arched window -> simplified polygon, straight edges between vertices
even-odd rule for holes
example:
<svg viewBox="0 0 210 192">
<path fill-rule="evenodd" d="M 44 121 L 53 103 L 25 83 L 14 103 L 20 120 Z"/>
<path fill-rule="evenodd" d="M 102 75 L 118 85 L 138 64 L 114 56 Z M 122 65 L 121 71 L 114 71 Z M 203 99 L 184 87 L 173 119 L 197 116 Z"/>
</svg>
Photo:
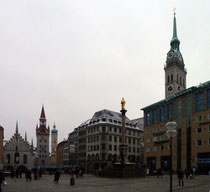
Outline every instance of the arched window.
<svg viewBox="0 0 210 192">
<path fill-rule="evenodd" d="M 173 74 L 171 74 L 171 82 L 173 82 Z"/>
<path fill-rule="evenodd" d="M 170 82 L 170 78 L 168 74 L 168 84 Z"/>
<path fill-rule="evenodd" d="M 97 152 L 96 156 L 96 160 L 99 160 L 99 154 Z"/>
<path fill-rule="evenodd" d="M 19 164 L 19 153 L 15 153 L 14 156 L 14 162 L 15 164 Z"/>
<path fill-rule="evenodd" d="M 27 164 L 27 155 L 25 153 L 23 156 L 23 164 Z"/>
<path fill-rule="evenodd" d="M 109 154 L 108 156 L 108 160 L 111 161 L 112 161 L 112 154 Z"/>
<path fill-rule="evenodd" d="M 7 154 L 6 159 L 6 163 L 9 164 L 10 164 L 10 154 Z"/>
</svg>

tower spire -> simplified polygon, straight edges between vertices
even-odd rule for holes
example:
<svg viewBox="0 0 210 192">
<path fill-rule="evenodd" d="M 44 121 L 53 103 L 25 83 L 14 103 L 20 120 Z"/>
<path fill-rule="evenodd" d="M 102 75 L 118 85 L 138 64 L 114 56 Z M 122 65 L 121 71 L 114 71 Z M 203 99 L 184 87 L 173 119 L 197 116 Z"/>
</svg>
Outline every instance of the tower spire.
<svg viewBox="0 0 210 192">
<path fill-rule="evenodd" d="M 42 105 L 41 116 L 40 114 L 40 119 L 46 119 L 44 107 L 44 105 Z"/>
<path fill-rule="evenodd" d="M 179 50 L 179 46 L 180 42 L 177 36 L 177 32 L 176 17 L 176 13 L 174 10 L 174 14 L 173 27 L 173 36 L 170 44 L 171 46 L 171 50 Z"/>
<path fill-rule="evenodd" d="M 16 134 L 18 134 L 18 121 L 16 121 Z"/>
<path fill-rule="evenodd" d="M 25 141 L 27 141 L 27 132 L 25 130 Z"/>
</svg>

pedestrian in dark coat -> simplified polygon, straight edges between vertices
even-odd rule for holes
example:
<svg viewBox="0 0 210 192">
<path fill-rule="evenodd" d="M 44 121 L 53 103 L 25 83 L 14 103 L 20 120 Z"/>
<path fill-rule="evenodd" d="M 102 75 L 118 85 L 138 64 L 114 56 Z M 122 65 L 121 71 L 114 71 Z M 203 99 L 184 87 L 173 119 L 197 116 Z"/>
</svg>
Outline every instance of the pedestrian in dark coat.
<svg viewBox="0 0 210 192">
<path fill-rule="evenodd" d="M 2 171 L 0 171 L 0 192 L 2 192 L 2 188 L 1 187 L 4 180 L 5 182 L 5 178 L 4 175 Z"/>
<path fill-rule="evenodd" d="M 184 185 L 184 181 L 183 180 L 184 174 L 182 170 L 180 169 L 179 171 L 178 169 L 177 176 L 179 180 L 179 186 L 181 186 L 181 182 L 183 187 Z"/>
<path fill-rule="evenodd" d="M 56 183 L 58 183 L 60 175 L 60 172 L 58 171 L 55 172 L 54 181 Z"/>
</svg>

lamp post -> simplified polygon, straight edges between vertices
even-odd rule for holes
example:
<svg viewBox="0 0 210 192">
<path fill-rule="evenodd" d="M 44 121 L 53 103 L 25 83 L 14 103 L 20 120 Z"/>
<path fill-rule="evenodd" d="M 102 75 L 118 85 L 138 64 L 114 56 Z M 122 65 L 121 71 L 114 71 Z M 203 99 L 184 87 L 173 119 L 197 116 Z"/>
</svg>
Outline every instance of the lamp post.
<svg viewBox="0 0 210 192">
<path fill-rule="evenodd" d="M 166 128 L 169 130 L 166 131 L 166 135 L 169 139 L 170 141 L 170 156 L 171 160 L 170 175 L 170 192 L 172 192 L 172 138 L 176 136 L 177 132 L 176 129 L 177 125 L 176 122 L 169 122 L 166 124 Z"/>
</svg>

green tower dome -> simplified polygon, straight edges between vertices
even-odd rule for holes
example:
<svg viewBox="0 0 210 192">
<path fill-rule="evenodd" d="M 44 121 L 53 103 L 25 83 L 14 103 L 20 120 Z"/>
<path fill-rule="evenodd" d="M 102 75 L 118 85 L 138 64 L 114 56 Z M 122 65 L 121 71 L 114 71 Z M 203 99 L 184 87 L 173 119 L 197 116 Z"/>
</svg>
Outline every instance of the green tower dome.
<svg viewBox="0 0 210 192">
<path fill-rule="evenodd" d="M 57 135 L 58 131 L 56 128 L 56 125 L 54 123 L 53 128 L 51 131 L 51 133 L 56 133 Z"/>
</svg>

